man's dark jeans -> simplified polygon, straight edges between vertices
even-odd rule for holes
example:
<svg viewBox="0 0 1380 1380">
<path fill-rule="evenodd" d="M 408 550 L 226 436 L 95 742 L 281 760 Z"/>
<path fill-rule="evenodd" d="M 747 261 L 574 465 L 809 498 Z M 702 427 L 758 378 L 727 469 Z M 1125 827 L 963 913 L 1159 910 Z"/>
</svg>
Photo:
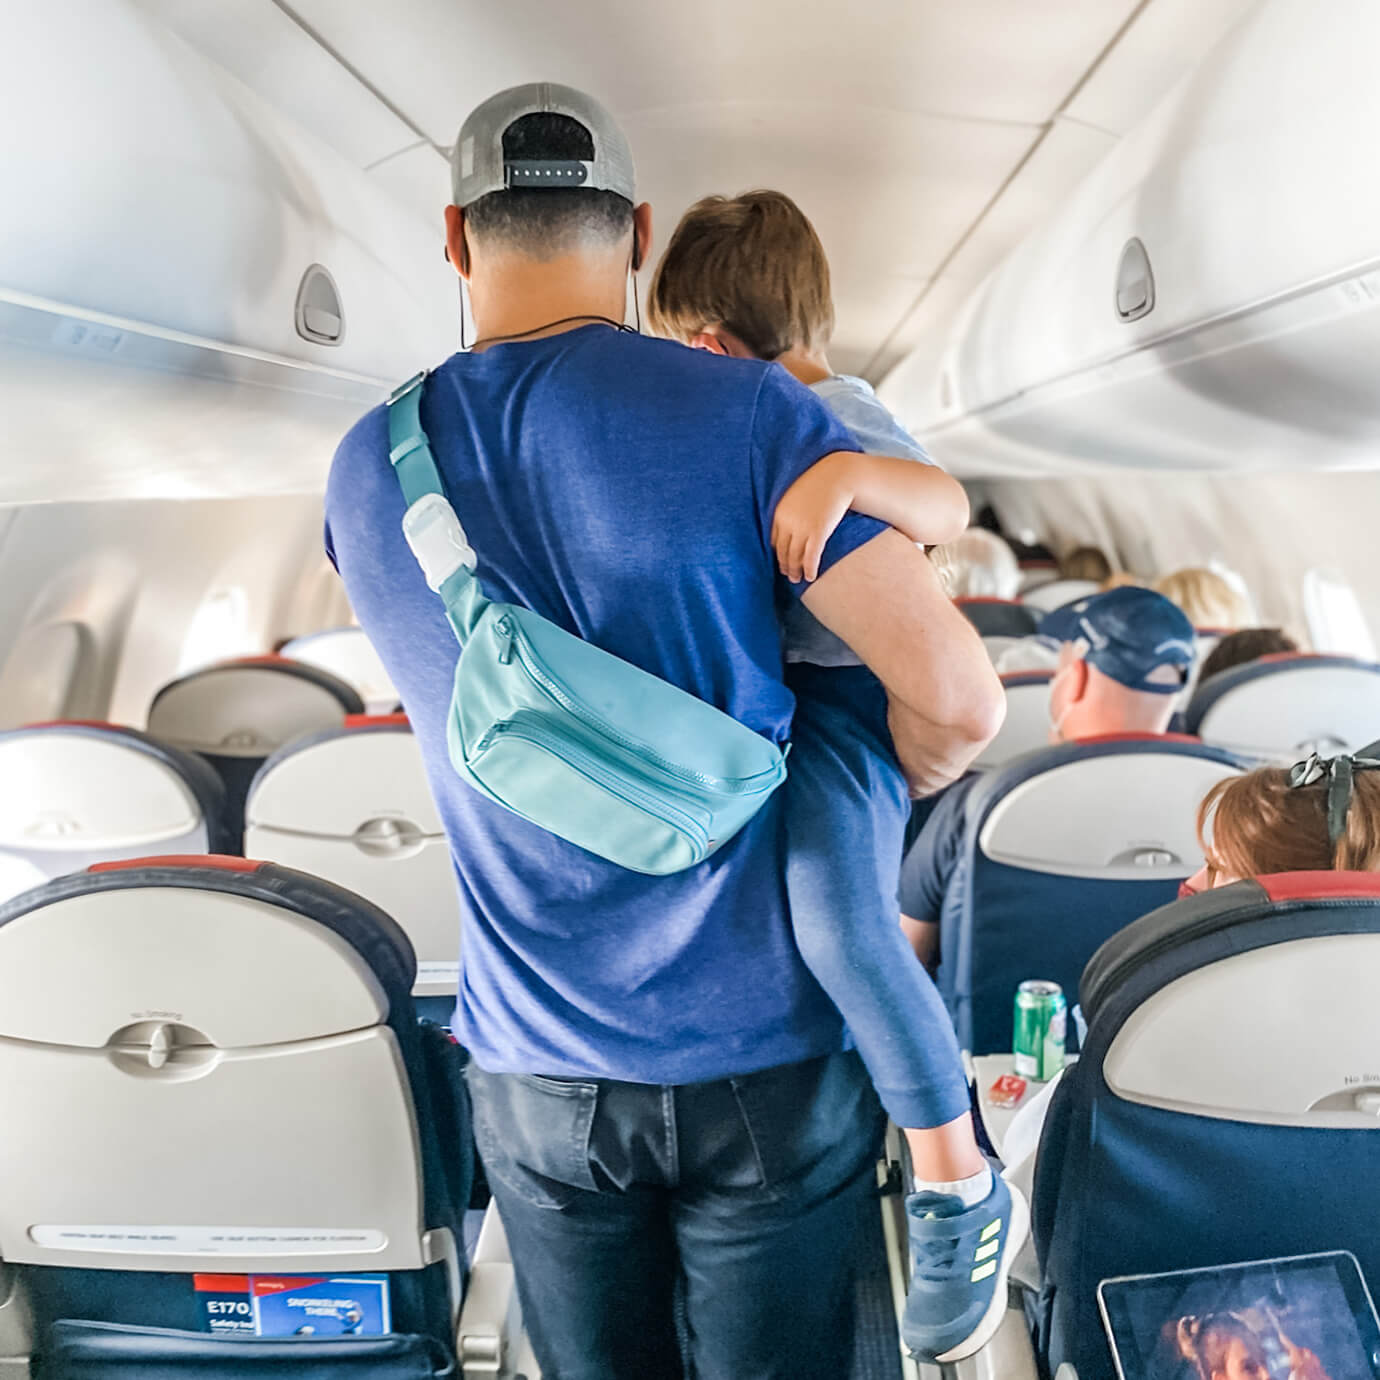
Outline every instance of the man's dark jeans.
<svg viewBox="0 0 1380 1380">
<path fill-rule="evenodd" d="M 525 1324 L 546 1380 L 776 1380 L 844 1380 L 852 1345 L 852 1284 L 858 1236 L 872 1210 L 883 1117 L 858 1056 L 849 1052 L 712 1083 L 668 1086 L 559 1079 L 468 1070 L 477 1142 L 511 1247 Z M 674 1321 L 677 1303 L 682 1307 L 690 1354 L 683 1360 Z"/>
</svg>

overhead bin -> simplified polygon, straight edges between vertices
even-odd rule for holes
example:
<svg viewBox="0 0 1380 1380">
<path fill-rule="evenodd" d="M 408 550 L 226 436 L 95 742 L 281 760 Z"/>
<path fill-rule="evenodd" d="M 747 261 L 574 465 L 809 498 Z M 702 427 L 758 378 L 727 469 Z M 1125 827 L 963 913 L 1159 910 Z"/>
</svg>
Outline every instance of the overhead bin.
<svg viewBox="0 0 1380 1380">
<path fill-rule="evenodd" d="M 5 213 L 0 219 L 0 407 L 7 419 L 0 502 L 72 497 L 74 470 L 82 497 L 299 491 L 320 488 L 335 441 L 349 424 L 401 379 L 451 352 L 458 335 L 455 277 L 441 259 L 440 195 L 434 225 L 392 199 L 369 177 L 126 0 L 33 0 L 7 10 L 0 78 L 9 107 L 24 114 L 0 128 Z"/>
<path fill-rule="evenodd" d="M 1186 468 L 1373 467 L 1380 435 L 1380 400 L 1372 365 L 1380 343 L 1380 183 L 1375 177 L 1372 132 L 1380 121 L 1380 86 L 1374 79 L 1373 55 L 1380 46 L 1380 7 L 1367 0 L 1264 0 L 975 291 L 946 336 L 923 347 L 891 373 L 880 393 L 947 463 L 964 474 L 1077 472 L 1092 464 Z"/>
</svg>

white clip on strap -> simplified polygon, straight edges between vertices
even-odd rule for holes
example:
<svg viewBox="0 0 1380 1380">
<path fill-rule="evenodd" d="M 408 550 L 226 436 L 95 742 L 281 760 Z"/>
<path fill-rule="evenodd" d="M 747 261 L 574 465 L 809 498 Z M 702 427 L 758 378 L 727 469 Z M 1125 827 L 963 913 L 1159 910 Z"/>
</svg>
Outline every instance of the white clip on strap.
<svg viewBox="0 0 1380 1380">
<path fill-rule="evenodd" d="M 402 524 L 404 537 L 422 569 L 428 585 L 434 591 L 439 591 L 443 582 L 463 566 L 473 573 L 477 565 L 477 558 L 452 507 L 441 494 L 431 493 L 421 496 L 405 513 Z"/>
</svg>

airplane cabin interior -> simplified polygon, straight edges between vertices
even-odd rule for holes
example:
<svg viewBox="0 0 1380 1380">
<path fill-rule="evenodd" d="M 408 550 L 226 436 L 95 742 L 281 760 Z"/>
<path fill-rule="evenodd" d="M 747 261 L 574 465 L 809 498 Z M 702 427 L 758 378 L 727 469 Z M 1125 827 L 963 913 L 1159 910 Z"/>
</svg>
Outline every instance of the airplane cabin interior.
<svg viewBox="0 0 1380 1380">
<path fill-rule="evenodd" d="M 1372 0 L 719 0 L 638 6 L 615 0 L 4 0 L 0 13 L 0 1277 L 0 1380 L 245 1377 L 681 1380 L 1360 1380 L 1380 1376 L 1380 1025 L 1380 389 L 1380 185 L 1374 175 L 1380 9 Z M 423 452 L 452 483 L 466 452 L 441 437 L 438 390 L 499 378 L 497 359 L 545 359 L 470 426 L 531 405 L 580 349 L 630 361 L 581 376 L 569 430 L 605 426 L 646 358 L 668 403 L 704 387 L 706 455 L 737 422 L 726 379 L 761 376 L 832 431 L 773 491 L 777 502 L 825 451 L 880 453 L 818 383 L 835 384 L 935 466 L 970 518 L 933 540 L 849 490 L 819 537 L 824 567 L 795 591 L 840 658 L 796 654 L 771 521 L 739 551 L 735 488 L 709 456 L 691 513 L 593 513 L 659 466 L 656 423 L 612 429 L 625 469 L 595 453 L 537 493 L 572 535 L 522 529 L 545 413 L 522 413 L 485 563 L 485 518 L 405 486 L 378 540 L 418 555 L 431 590 L 351 601 L 393 568 L 359 547 L 378 496 L 342 468 L 368 413 L 384 479 Z M 783 192 L 824 252 L 830 333 L 760 357 L 710 313 L 693 340 L 651 342 L 678 223 L 704 197 Z M 509 203 L 553 171 L 619 200 L 633 239 L 623 314 L 539 312 L 528 330 L 483 275 L 510 272 L 454 198 L 489 158 Z M 836 801 L 789 794 L 817 778 L 799 663 L 881 697 L 881 753 Z M 851 851 L 882 911 L 811 942 L 794 873 L 808 810 L 821 845 Z M 962 1173 L 872 1057 L 915 1037 L 958 1090 Z M 894 532 L 830 559 L 829 535 L 867 521 L 908 537 L 897 559 L 931 614 L 874 573 L 873 634 L 838 590 Z M 810 1061 L 858 1078 L 830 1125 L 792 1132 L 795 1095 L 751 1081 Z M 483 115 L 502 92 L 522 119 L 573 120 L 592 151 L 521 158 Z M 652 1171 L 611 1136 L 633 1089 L 656 1089 L 670 1148 Z M 794 1204 L 847 1129 L 864 1158 L 827 1197 L 838 1241 Z M 665 543 L 659 596 L 626 616 L 602 613 L 619 569 Z M 576 1228 L 655 1200 L 658 1224 L 601 1253 Z M 765 1134 L 780 1134 L 819 1157 L 775 1183 Z M 737 1144 L 747 1167 L 697 1198 L 692 1175 Z M 953 750 L 927 776 L 908 745 L 920 719 Z M 762 1251 L 762 1277 L 733 1274 L 730 1221 Z M 596 262 L 591 231 L 539 263 Z M 582 549 L 580 533 L 628 530 L 627 552 Z M 888 821 L 855 835 L 850 789 Z M 830 979 L 871 932 L 886 944 Z M 762 599 L 738 606 L 740 564 Z"/>
</svg>

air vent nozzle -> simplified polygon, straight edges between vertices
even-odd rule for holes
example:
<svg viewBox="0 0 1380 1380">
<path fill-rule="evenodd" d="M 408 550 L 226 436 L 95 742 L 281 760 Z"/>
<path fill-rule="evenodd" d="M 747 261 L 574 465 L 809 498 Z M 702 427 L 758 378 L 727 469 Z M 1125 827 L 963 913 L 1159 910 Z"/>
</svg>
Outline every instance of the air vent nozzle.
<svg viewBox="0 0 1380 1380">
<path fill-rule="evenodd" d="M 1121 320 L 1128 322 L 1140 319 L 1149 314 L 1155 305 L 1155 283 L 1148 255 L 1142 240 L 1132 237 L 1123 248 L 1117 270 L 1115 300 L 1116 310 Z"/>
<path fill-rule="evenodd" d="M 305 272 L 299 286 L 295 307 L 295 322 L 297 334 L 309 342 L 327 345 L 339 345 L 343 339 L 345 324 L 338 290 L 329 272 L 321 264 L 313 264 Z"/>
</svg>

